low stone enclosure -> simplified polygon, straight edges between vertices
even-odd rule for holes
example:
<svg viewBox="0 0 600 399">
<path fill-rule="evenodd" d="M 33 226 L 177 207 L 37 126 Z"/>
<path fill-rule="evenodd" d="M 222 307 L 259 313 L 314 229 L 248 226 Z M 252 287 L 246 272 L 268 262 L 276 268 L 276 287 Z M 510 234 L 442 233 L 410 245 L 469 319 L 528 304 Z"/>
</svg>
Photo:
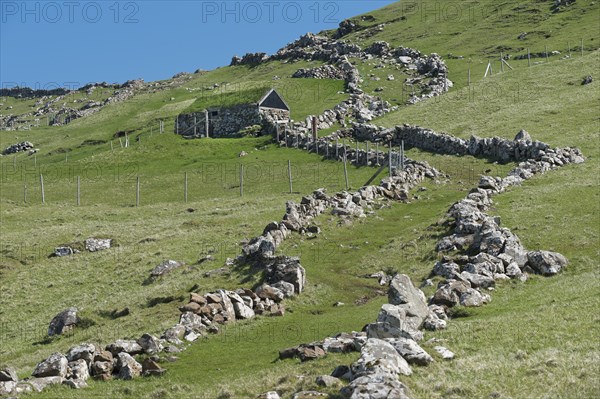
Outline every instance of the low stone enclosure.
<svg viewBox="0 0 600 399">
<path fill-rule="evenodd" d="M 290 109 L 281 95 L 274 89 L 269 89 L 262 98 L 256 98 L 256 102 L 245 103 L 224 107 L 210 107 L 204 111 L 178 115 L 175 122 L 175 132 L 187 138 L 214 137 L 212 138 L 238 137 L 242 136 L 245 129 L 255 126 L 259 126 L 262 134 L 275 134 L 278 124 L 290 122 Z"/>
<path fill-rule="evenodd" d="M 415 71 L 415 77 L 405 83 L 410 86 L 419 86 L 406 103 L 413 104 L 441 94 L 452 87 L 452 82 L 447 79 L 448 69 L 441 57 L 434 53 L 427 56 L 417 50 L 400 46 L 394 49 L 386 42 L 377 42 L 363 50 L 359 46 L 308 33 L 271 56 L 262 53 L 248 54 L 243 57 L 234 57 L 230 65 L 256 65 L 275 60 L 290 62 L 301 60 L 320 60 L 328 63 L 316 68 L 300 69 L 292 75 L 297 78 L 344 79 L 350 98 L 319 115 L 317 125 L 318 129 L 327 129 L 337 122 L 345 127 L 347 119 L 364 123 L 397 109 L 379 97 L 366 94 L 360 87 L 362 79 L 358 70 L 347 58 L 351 57 L 367 60 L 376 58 L 391 64 L 401 65 L 406 71 Z M 282 125 L 289 121 L 289 112 L 285 113 L 286 107 L 277 106 L 259 107 L 258 113 L 254 104 L 244 104 L 222 109 L 209 109 L 205 112 L 181 114 L 177 117 L 175 124 L 175 132 L 189 138 L 206 137 L 206 113 L 210 121 L 208 129 L 210 137 L 237 137 L 241 131 L 253 125 L 261 126 L 261 134 L 271 134 L 283 130 Z M 289 131 L 308 132 L 312 127 L 312 118 L 308 117 L 305 121 L 297 121 L 289 126 Z M 212 116 L 211 112 L 221 112 Z"/>
<path fill-rule="evenodd" d="M 295 72 L 295 77 L 327 78 L 342 78 L 346 81 L 348 93 L 360 94 L 364 92 L 360 89 L 361 78 L 357 68 L 348 61 L 348 57 L 366 60 L 377 58 L 383 61 L 403 66 L 408 70 L 415 70 L 418 76 L 406 82 L 407 85 L 421 86 L 407 102 L 414 103 L 442 94 L 452 86 L 452 82 L 447 79 L 448 69 L 440 56 L 434 53 L 428 56 L 414 49 L 401 46 L 393 49 L 388 42 L 381 41 L 375 42 L 363 50 L 358 45 L 341 40 L 332 39 L 327 37 L 308 33 L 269 56 L 265 53 L 249 53 L 241 57 L 234 56 L 230 65 L 249 65 L 254 66 L 270 61 L 277 60 L 289 62 L 299 60 L 316 60 L 325 62 L 330 65 L 309 69 L 302 69 Z"/>
<path fill-rule="evenodd" d="M 389 304 L 383 305 L 375 322 L 368 325 L 363 332 L 337 335 L 315 343 L 306 344 L 280 351 L 280 358 L 299 356 L 303 361 L 320 357 L 329 352 L 360 351 L 360 358 L 350 366 L 338 366 L 332 375 L 350 382 L 339 391 L 343 398 L 408 398 L 409 390 L 397 377 L 412 373 L 411 365 L 427 365 L 434 359 L 416 343 L 423 338 L 422 328 L 435 331 L 447 327 L 449 308 L 457 305 L 480 306 L 492 300 L 486 290 L 498 280 L 515 278 L 525 282 L 529 274 L 555 275 L 569 263 L 561 254 L 540 250 L 526 250 L 516 235 L 501 225 L 499 219 L 488 215 L 493 196 L 533 176 L 562 166 L 584 162 L 583 154 L 576 148 L 552 149 L 547 144 L 532 141 L 522 130 L 513 142 L 503 139 L 479 139 L 486 144 L 469 146 L 496 156 L 507 153 L 506 159 L 520 162 L 505 178 L 482 176 L 478 185 L 467 196 L 450 207 L 446 222 L 453 232 L 439 241 L 436 250 L 449 253 L 433 266 L 431 274 L 445 277 L 432 297 L 428 298 L 404 275 L 398 274 L 391 279 L 388 294 Z M 190 293 L 190 303 L 180 308 L 180 320 L 160 336 L 145 333 L 137 340 L 118 340 L 108 345 L 82 344 L 69 349 L 66 354 L 55 353 L 35 367 L 32 378 L 19 381 L 11 368 L 0 370 L 0 395 L 13 395 L 34 390 L 39 391 L 52 384 L 63 384 L 76 388 L 84 388 L 90 375 L 99 380 L 115 378 L 126 379 L 164 374 L 165 370 L 157 363 L 159 353 L 173 354 L 183 350 L 179 346 L 185 341 L 191 342 L 208 333 L 218 333 L 218 325 L 251 318 L 258 314 L 284 315 L 283 299 L 301 294 L 306 284 L 306 272 L 298 258 L 275 254 L 278 246 L 294 232 L 318 231 L 311 223 L 315 217 L 326 212 L 345 218 L 365 217 L 378 199 L 408 200 L 410 190 L 427 178 L 436 178 L 441 174 L 425 163 L 406 158 L 404 170 L 399 169 L 376 186 L 365 186 L 354 192 L 339 192 L 329 197 L 322 189 L 302 198 L 300 204 L 288 200 L 283 220 L 268 224 L 261 235 L 247 242 L 235 263 L 251 264 L 264 270 L 264 282 L 253 289 L 221 290 L 204 294 Z M 414 146 L 442 153 L 455 153 L 456 149 L 469 147 L 466 141 L 426 129 L 402 126 L 392 130 L 356 124 L 354 134 L 372 138 L 385 132 L 386 141 L 401 138 L 406 128 L 430 139 L 416 141 Z M 451 359 L 455 354 L 443 347 L 434 347 L 444 359 Z M 288 137 L 294 140 L 308 140 L 302 133 Z M 275 391 L 258 397 L 280 397 Z M 332 381 L 324 376 L 320 381 Z"/>
</svg>

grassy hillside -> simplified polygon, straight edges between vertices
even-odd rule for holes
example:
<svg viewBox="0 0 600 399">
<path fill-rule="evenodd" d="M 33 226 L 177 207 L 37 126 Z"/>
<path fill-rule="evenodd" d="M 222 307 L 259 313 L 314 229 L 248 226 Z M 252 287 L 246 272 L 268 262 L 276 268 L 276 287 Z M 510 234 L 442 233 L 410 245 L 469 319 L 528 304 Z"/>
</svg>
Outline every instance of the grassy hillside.
<svg viewBox="0 0 600 399">
<path fill-rule="evenodd" d="M 265 138 L 186 140 L 172 134 L 174 116 L 208 97 L 264 85 L 281 85 L 297 119 L 322 111 L 345 98 L 342 82 L 287 78 L 306 63 L 270 63 L 257 67 L 226 67 L 194 76 L 181 87 L 154 93 L 149 92 L 62 127 L 45 127 L 26 132 L 0 132 L 0 148 L 21 140 L 32 140 L 41 151 L 34 156 L 0 157 L 1 176 L 0 363 L 15 366 L 24 379 L 39 360 L 83 341 L 107 343 L 114 339 L 160 332 L 177 322 L 180 306 L 196 283 L 200 292 L 251 285 L 259 277 L 242 270 L 205 278 L 204 272 L 222 267 L 226 258 L 238 255 L 241 240 L 257 235 L 269 221 L 281 219 L 287 199 L 295 200 L 321 186 L 332 192 L 345 188 L 341 166 L 299 150 L 277 148 Z M 466 310 L 444 332 L 432 334 L 458 355 L 453 362 L 439 361 L 402 379 L 411 389 L 413 398 L 590 398 L 600 392 L 598 338 L 600 223 L 599 159 L 600 153 L 598 67 L 598 3 L 579 1 L 559 14 L 550 12 L 552 1 L 485 1 L 475 3 L 469 23 L 434 16 L 439 2 L 412 1 L 421 14 L 401 3 L 370 13 L 376 20 L 361 25 L 386 24 L 383 31 L 364 39 L 366 29 L 346 37 L 363 45 L 380 39 L 430 52 L 466 56 L 448 61 L 455 88 L 445 96 L 399 110 L 373 122 L 387 126 L 408 122 L 465 137 L 471 135 L 513 137 L 520 128 L 553 146 L 579 146 L 588 160 L 532 179 L 495 198 L 494 212 L 519 236 L 527 248 L 559 251 L 571 260 L 566 272 L 552 278 L 532 277 L 527 283 L 500 283 L 486 307 Z M 60 386 L 30 397 L 59 398 L 249 398 L 273 388 L 288 396 L 300 388 L 315 388 L 314 376 L 330 373 L 336 365 L 352 363 L 358 355 L 329 355 L 324 359 L 303 364 L 294 359 L 276 363 L 277 350 L 343 331 L 358 330 L 375 318 L 379 307 L 386 299 L 376 281 L 361 276 L 380 270 L 407 272 L 416 283 L 427 277 L 436 257 L 434 247 L 441 231 L 434 225 L 453 202 L 465 196 L 485 169 L 501 177 L 515 165 L 499 165 L 470 157 L 441 156 L 410 149 L 409 157 L 426 160 L 451 176 L 447 181 L 425 184 L 426 189 L 408 204 L 384 203 L 374 214 L 345 226 L 327 214 L 316 220 L 324 232 L 315 240 L 296 235 L 280 248 L 281 253 L 300 255 L 308 277 L 307 293 L 288 302 L 284 318 L 264 317 L 230 326 L 221 334 L 191 345 L 178 362 L 163 364 L 169 370 L 163 378 L 91 383 L 85 392 Z M 583 36 L 586 55 L 561 60 L 559 55 L 528 68 L 527 61 L 509 61 L 515 69 L 481 80 L 487 61 L 502 52 L 520 55 L 526 47 L 563 51 Z M 67 258 L 46 258 L 55 246 L 92 236 L 115 238 L 119 246 L 101 253 L 83 253 Z M 44 337 L 50 318 L 67 306 L 79 306 L 86 327 L 50 342 Z M 151 269 L 165 258 L 185 261 L 186 267 L 150 285 L 144 283 Z M 350 168 L 351 187 L 359 187 L 373 174 L 372 168 Z M 132 147 L 122 149 L 113 134 L 128 130 Z M 76 176 L 82 176 L 82 206 L 75 207 Z M 239 196 L 239 164 L 246 167 L 244 197 Z M 46 205 L 40 205 L 39 172 L 45 175 Z M 294 192 L 289 194 L 287 160 L 294 165 Z M 141 179 L 141 204 L 135 208 L 135 178 Z M 114 320 L 109 313 L 127 307 L 131 315 Z M 384 93 L 392 98 L 401 89 L 395 80 Z M 366 63 L 361 73 L 389 74 Z M 183 177 L 188 172 L 188 204 L 183 201 Z M 472 85 L 466 86 L 469 57 L 472 61 Z M 593 74 L 595 82 L 582 87 L 582 77 Z M 165 120 L 166 134 L 157 134 L 159 120 Z M 28 204 L 23 204 L 23 184 L 27 185 Z M 197 262 L 209 253 L 214 262 Z M 521 32 L 529 32 L 524 41 L 517 38 Z M 368 91 L 381 83 L 367 83 Z M 93 146 L 85 140 L 103 140 Z"/>
</svg>

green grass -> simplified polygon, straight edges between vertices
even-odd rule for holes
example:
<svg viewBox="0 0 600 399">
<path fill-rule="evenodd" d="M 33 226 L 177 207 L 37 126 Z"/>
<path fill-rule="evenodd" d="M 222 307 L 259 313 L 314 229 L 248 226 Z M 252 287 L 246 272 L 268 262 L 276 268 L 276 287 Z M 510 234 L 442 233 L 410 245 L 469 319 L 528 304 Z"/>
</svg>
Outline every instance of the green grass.
<svg viewBox="0 0 600 399">
<path fill-rule="evenodd" d="M 179 307 L 195 283 L 199 292 L 252 285 L 260 276 L 244 269 L 209 278 L 202 275 L 240 252 L 240 240 L 258 235 L 269 221 L 282 218 L 285 202 L 324 186 L 331 192 L 345 188 L 341 166 L 295 149 L 278 148 L 263 138 L 187 141 L 172 134 L 157 135 L 158 119 L 164 119 L 167 133 L 172 133 L 174 117 L 196 101 L 203 89 L 217 83 L 225 90 L 241 90 L 275 82 L 301 88 L 297 98 L 284 94 L 299 120 L 341 101 L 339 82 L 288 78 L 296 69 L 320 63 L 273 63 L 255 67 L 225 67 L 197 76 L 173 90 L 143 94 L 64 127 L 0 133 L 1 146 L 30 139 L 41 149 L 36 158 L 18 154 L 14 171 L 12 157 L 0 157 L 1 177 L 0 210 L 3 243 L 0 273 L 0 362 L 16 366 L 22 379 L 30 374 L 37 361 L 83 341 L 101 342 L 163 331 L 177 321 Z M 358 33 L 348 37 L 364 44 L 380 39 L 440 54 L 464 55 L 468 59 L 448 61 L 456 86 L 448 95 L 398 110 L 373 122 L 387 127 L 409 122 L 466 138 L 470 135 L 512 137 L 522 128 L 553 146 L 579 146 L 588 161 L 536 177 L 495 197 L 492 212 L 519 236 L 527 248 L 559 251 L 569 258 L 570 265 L 560 276 L 500 284 L 492 295 L 492 303 L 451 321 L 446 331 L 425 336 L 438 338 L 458 356 L 452 362 L 439 361 L 400 379 L 410 387 L 412 398 L 594 398 L 600 389 L 598 339 L 600 219 L 598 85 L 580 86 L 581 79 L 599 69 L 599 51 L 593 51 L 592 38 L 598 41 L 597 6 L 580 0 L 563 13 L 550 14 L 550 2 L 485 1 L 476 7 L 496 6 L 514 16 L 501 18 L 495 13 L 466 24 L 413 14 L 385 26 L 384 31 L 364 41 Z M 317 389 L 313 378 L 356 360 L 358 354 L 334 355 L 301 365 L 297 360 L 276 361 L 278 349 L 319 339 L 340 331 L 358 330 L 376 318 L 378 307 L 386 301 L 375 281 L 360 277 L 379 270 L 404 272 L 417 282 L 427 277 L 437 256 L 433 249 L 442 231 L 436 224 L 454 201 L 464 197 L 482 173 L 503 176 L 515 165 L 500 165 L 471 157 L 450 157 L 409 150 L 408 157 L 426 160 L 450 176 L 437 184 L 428 181 L 409 204 L 382 203 L 371 216 L 346 226 L 327 214 L 316 219 L 324 232 L 316 239 L 295 235 L 280 248 L 281 253 L 300 255 L 308 277 L 307 293 L 286 303 L 288 310 L 284 318 L 263 317 L 228 327 L 224 333 L 192 345 L 176 363 L 164 363 L 169 372 L 162 378 L 90 384 L 92 388 L 79 392 L 61 386 L 30 397 L 247 398 L 275 388 L 287 396 L 299 389 Z M 537 52 L 547 43 L 550 50 L 560 49 L 584 36 L 586 55 L 527 67 L 527 61 L 511 62 L 515 69 L 481 80 L 487 60 L 501 51 L 520 54 L 527 45 Z M 107 251 L 61 259 L 45 257 L 57 245 L 91 236 L 114 237 L 120 246 Z M 67 306 L 79 306 L 88 328 L 49 342 L 43 339 L 50 318 Z M 150 285 L 143 285 L 151 269 L 163 259 L 183 260 L 187 266 Z M 401 3 L 371 13 L 378 24 L 401 16 Z M 351 186 L 357 188 L 373 174 L 374 169 L 350 167 Z M 109 147 L 113 133 L 130 129 L 131 148 Z M 74 207 L 76 175 L 82 176 L 82 207 Z M 38 172 L 45 174 L 47 204 L 40 205 Z M 239 198 L 238 174 L 240 162 L 246 167 L 244 197 Z M 288 194 L 287 159 L 294 165 L 294 194 Z M 128 306 L 132 315 L 114 321 L 106 314 Z M 189 173 L 189 203 L 183 203 L 183 173 Z M 141 177 L 141 206 L 135 209 L 135 179 Z M 465 87 L 469 56 L 472 60 L 472 87 Z M 212 251 L 216 261 L 197 265 L 197 260 Z M 81 146 L 84 140 L 108 140 L 103 145 Z M 29 204 L 22 204 L 23 183 L 27 183 Z M 174 301 L 150 306 L 154 302 L 171 295 Z M 531 33 L 524 42 L 516 38 L 523 30 Z M 55 151 L 61 148 L 71 150 L 67 155 Z M 364 297 L 367 305 L 354 304 Z M 242 149 L 250 154 L 239 159 Z M 346 306 L 332 307 L 339 300 Z"/>
</svg>

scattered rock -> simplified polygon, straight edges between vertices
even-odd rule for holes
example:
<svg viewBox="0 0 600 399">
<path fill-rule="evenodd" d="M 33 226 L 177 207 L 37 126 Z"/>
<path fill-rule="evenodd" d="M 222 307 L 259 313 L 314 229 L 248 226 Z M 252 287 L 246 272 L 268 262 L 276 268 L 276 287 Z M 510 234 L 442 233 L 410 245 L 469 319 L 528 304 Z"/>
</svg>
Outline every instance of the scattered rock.
<svg viewBox="0 0 600 399">
<path fill-rule="evenodd" d="M 292 399 L 303 399 L 322 398 L 327 398 L 330 396 L 327 394 L 322 393 L 315 391 L 302 391 L 295 393 L 292 397 Z"/>
<path fill-rule="evenodd" d="M 529 266 L 537 272 L 543 275 L 554 275 L 558 273 L 567 266 L 568 262 L 564 256 L 556 252 L 544 251 L 530 251 L 527 255 Z"/>
<path fill-rule="evenodd" d="M 163 368 L 157 363 L 151 359 L 150 358 L 146 358 L 142 363 L 142 374 L 145 376 L 160 376 L 166 373 L 166 369 Z"/>
<path fill-rule="evenodd" d="M 16 372 L 13 368 L 9 367 L 4 367 L 6 368 L 0 369 L 0 382 L 18 382 L 18 378 Z"/>
<path fill-rule="evenodd" d="M 89 238 L 85 240 L 85 249 L 91 252 L 94 252 L 103 250 L 108 249 L 110 248 L 112 243 L 112 239 Z"/>
<path fill-rule="evenodd" d="M 326 375 L 322 375 L 317 377 L 315 381 L 317 385 L 325 387 L 333 387 L 341 385 L 341 380 L 338 378 L 332 376 Z"/>
<path fill-rule="evenodd" d="M 48 330 L 48 336 L 60 335 L 67 332 L 71 331 L 77 324 L 79 320 L 77 316 L 78 310 L 74 306 L 63 311 L 54 317 L 50 323 Z"/>
<path fill-rule="evenodd" d="M 183 264 L 183 263 L 173 260 L 166 260 L 161 263 L 154 268 L 151 273 L 152 278 L 153 277 L 159 277 L 164 275 L 184 265 Z"/>
<path fill-rule="evenodd" d="M 455 354 L 446 348 L 442 346 L 435 346 L 434 349 L 437 352 L 441 355 L 444 360 L 450 360 L 454 358 L 455 356 Z"/>
<path fill-rule="evenodd" d="M 313 360 L 323 357 L 327 354 L 326 353 L 321 346 L 315 345 L 304 345 L 298 348 L 298 356 L 302 362 Z"/>
<path fill-rule="evenodd" d="M 264 393 L 257 396 L 256 398 L 259 399 L 280 399 L 280 397 L 278 393 L 274 391 L 270 391 L 265 393 Z"/>
</svg>

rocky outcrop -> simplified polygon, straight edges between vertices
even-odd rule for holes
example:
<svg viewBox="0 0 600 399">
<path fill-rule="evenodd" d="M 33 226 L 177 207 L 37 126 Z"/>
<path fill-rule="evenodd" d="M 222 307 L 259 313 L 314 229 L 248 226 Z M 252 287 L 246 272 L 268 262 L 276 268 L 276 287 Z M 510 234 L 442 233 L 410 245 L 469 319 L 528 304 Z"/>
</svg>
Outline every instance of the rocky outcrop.
<svg viewBox="0 0 600 399">
<path fill-rule="evenodd" d="M 294 78 L 304 78 L 323 79 L 327 79 L 344 80 L 346 77 L 346 73 L 338 67 L 331 65 L 325 65 L 320 67 L 304 69 L 304 68 L 298 70 L 291 76 Z"/>
</svg>

